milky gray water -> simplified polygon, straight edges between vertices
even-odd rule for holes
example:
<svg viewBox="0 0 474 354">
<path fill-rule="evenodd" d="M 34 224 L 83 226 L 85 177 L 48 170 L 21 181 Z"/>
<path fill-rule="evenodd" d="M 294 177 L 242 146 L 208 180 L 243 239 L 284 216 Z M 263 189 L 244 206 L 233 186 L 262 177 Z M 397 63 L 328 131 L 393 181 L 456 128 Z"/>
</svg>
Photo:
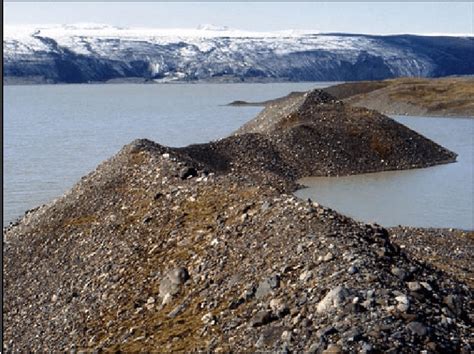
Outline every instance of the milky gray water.
<svg viewBox="0 0 474 354">
<path fill-rule="evenodd" d="M 144 85 L 121 84 L 117 85 L 66 85 L 4 86 L 4 225 L 22 215 L 26 210 L 45 203 L 62 194 L 83 176 L 96 167 L 100 162 L 116 153 L 122 146 L 137 138 L 148 138 L 165 145 L 178 146 L 209 141 L 226 136 L 257 114 L 262 107 L 231 107 L 223 105 L 234 100 L 259 101 L 278 97 L 293 91 L 301 91 L 317 87 L 325 87 L 330 83 L 286 83 L 282 84 L 208 84 Z M 299 191 L 297 195 L 305 198 L 309 197 L 362 221 L 375 221 L 385 226 L 398 225 L 473 228 L 473 171 L 473 120 L 433 118 L 397 117 L 399 121 L 451 149 L 459 154 L 458 163 L 417 170 L 380 173 L 342 178 L 327 178 L 305 181 L 311 188 Z"/>
<path fill-rule="evenodd" d="M 282 84 L 187 84 L 149 85 L 138 84 L 5 86 L 4 92 L 4 226 L 27 210 L 47 202 L 65 192 L 82 176 L 94 169 L 100 162 L 116 153 L 122 146 L 137 138 L 148 138 L 165 145 L 180 146 L 208 141 L 226 136 L 257 114 L 261 107 L 229 107 L 223 105 L 238 99 L 253 101 L 265 100 L 288 94 L 292 91 L 303 91 L 311 88 L 327 86 L 331 83 L 286 83 Z"/>
<path fill-rule="evenodd" d="M 426 227 L 450 227 L 474 230 L 473 213 L 474 193 L 473 189 L 474 119 L 419 117 L 396 116 L 395 119 L 458 154 L 457 162 L 449 164 L 420 169 L 375 173 L 343 177 L 317 178 L 306 178 L 299 181 L 310 188 L 300 190 L 296 194 L 303 198 L 310 198 L 358 220 L 368 222 L 376 222 L 385 226 L 404 225 Z"/>
</svg>

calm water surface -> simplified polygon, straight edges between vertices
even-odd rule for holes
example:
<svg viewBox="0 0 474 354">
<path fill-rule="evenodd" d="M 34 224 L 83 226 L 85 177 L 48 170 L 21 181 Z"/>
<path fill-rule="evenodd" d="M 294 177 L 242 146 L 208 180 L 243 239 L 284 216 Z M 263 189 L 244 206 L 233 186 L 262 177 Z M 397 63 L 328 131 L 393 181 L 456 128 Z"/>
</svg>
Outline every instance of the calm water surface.
<svg viewBox="0 0 474 354">
<path fill-rule="evenodd" d="M 473 213 L 474 194 L 473 187 L 474 119 L 464 119 L 396 116 L 395 119 L 458 154 L 457 162 L 428 168 L 411 170 L 375 173 L 344 177 L 316 178 L 306 178 L 299 181 L 310 188 L 300 190 L 296 193 L 299 197 L 312 199 L 361 221 L 378 223 L 385 226 L 404 225 L 426 227 L 450 227 L 474 230 Z"/>
<path fill-rule="evenodd" d="M 27 210 L 47 202 L 63 193 L 83 176 L 95 168 L 100 162 L 116 153 L 122 146 L 137 138 L 148 138 L 165 145 L 180 146 L 212 140 L 226 136 L 260 112 L 261 107 L 228 107 L 223 105 L 235 100 L 259 101 L 285 95 L 292 91 L 302 91 L 318 87 L 325 87 L 334 83 L 285 83 L 281 84 L 205 84 L 135 85 L 131 84 L 107 85 L 60 85 L 8 86 L 4 88 L 4 226 Z"/>
</svg>

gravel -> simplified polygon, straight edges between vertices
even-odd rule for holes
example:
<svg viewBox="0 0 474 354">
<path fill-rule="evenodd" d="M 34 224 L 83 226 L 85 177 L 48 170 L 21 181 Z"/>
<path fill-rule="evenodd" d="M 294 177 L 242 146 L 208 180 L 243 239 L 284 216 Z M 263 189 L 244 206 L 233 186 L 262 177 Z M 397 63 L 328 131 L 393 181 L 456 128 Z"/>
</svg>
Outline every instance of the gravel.
<svg viewBox="0 0 474 354">
<path fill-rule="evenodd" d="M 330 130 L 328 125 L 316 126 L 305 121 L 290 125 L 280 131 L 238 134 L 217 142 L 177 149 L 167 147 L 145 140 L 134 141 L 82 179 L 67 193 L 51 203 L 35 209 L 4 230 L 4 350 L 10 352 L 41 351 L 178 351 L 253 352 L 257 351 L 292 352 L 412 352 L 425 350 L 431 352 L 470 352 L 472 335 L 472 288 L 451 268 L 449 273 L 437 266 L 443 254 L 434 262 L 418 256 L 416 244 L 401 247 L 411 235 L 424 234 L 422 229 L 387 230 L 375 224 L 359 223 L 315 202 L 299 200 L 290 193 L 296 188 L 295 178 L 307 171 L 327 173 L 331 162 L 333 171 L 360 171 L 374 167 L 369 159 L 339 165 L 343 150 L 336 144 L 329 145 L 322 133 Z M 417 141 L 416 147 L 397 141 L 397 151 L 387 167 L 404 168 L 417 161 L 426 165 L 443 161 L 453 155 L 429 141 L 401 128 L 403 133 Z M 303 149 L 298 169 L 288 154 L 299 150 L 308 140 L 290 140 L 297 135 L 311 137 L 325 151 L 336 149 L 337 153 L 309 163 L 311 156 Z M 315 92 L 305 109 L 314 108 L 316 116 L 345 106 Z M 399 127 L 374 113 L 367 113 L 374 126 L 381 122 L 398 131 Z M 342 137 L 350 108 L 342 108 L 331 119 L 339 117 Z"/>
</svg>

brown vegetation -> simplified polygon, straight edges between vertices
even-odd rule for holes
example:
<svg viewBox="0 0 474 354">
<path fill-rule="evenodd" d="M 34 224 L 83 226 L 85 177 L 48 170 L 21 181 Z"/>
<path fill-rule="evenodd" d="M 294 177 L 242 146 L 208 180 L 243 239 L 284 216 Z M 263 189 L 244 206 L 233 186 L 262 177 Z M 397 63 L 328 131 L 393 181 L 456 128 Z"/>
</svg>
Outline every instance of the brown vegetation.
<svg viewBox="0 0 474 354">
<path fill-rule="evenodd" d="M 403 78 L 380 81 L 372 81 L 347 83 L 330 87 L 324 90 L 349 104 L 378 110 L 386 114 L 405 115 L 448 116 L 474 116 L 474 78 L 448 78 L 436 79 Z"/>
</svg>

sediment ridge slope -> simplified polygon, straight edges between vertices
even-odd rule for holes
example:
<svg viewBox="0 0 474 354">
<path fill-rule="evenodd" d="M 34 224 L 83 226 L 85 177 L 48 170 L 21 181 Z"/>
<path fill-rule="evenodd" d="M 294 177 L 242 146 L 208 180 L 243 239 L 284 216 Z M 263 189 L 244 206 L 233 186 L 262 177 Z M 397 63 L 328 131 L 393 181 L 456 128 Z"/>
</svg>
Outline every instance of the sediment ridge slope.
<svg viewBox="0 0 474 354">
<path fill-rule="evenodd" d="M 269 105 L 254 119 L 245 124 L 235 132 L 236 137 L 248 134 L 260 134 L 272 142 L 282 157 L 300 177 L 304 176 L 333 175 L 343 175 L 384 170 L 413 168 L 454 161 L 456 155 L 395 121 L 375 111 L 347 105 L 321 90 L 312 90 L 300 96 L 292 96 Z"/>
<path fill-rule="evenodd" d="M 4 230 L 4 351 L 108 350 L 119 351 L 191 351 L 241 352 L 246 351 L 363 352 L 392 351 L 469 352 L 472 318 L 472 289 L 459 279 L 406 255 L 391 239 L 388 231 L 379 226 L 358 223 L 314 202 L 299 200 L 290 194 L 299 175 L 315 171 L 326 174 L 330 162 L 336 166 L 328 171 L 349 172 L 365 168 L 385 169 L 370 159 L 352 162 L 362 167 L 344 166 L 338 156 L 349 141 L 342 138 L 349 128 L 370 123 L 374 129 L 391 128 L 385 141 L 401 145 L 387 155 L 390 168 L 445 162 L 455 155 L 383 116 L 360 108 L 353 109 L 316 90 L 283 114 L 272 108 L 231 136 L 216 142 L 180 148 L 165 147 L 147 140 L 134 141 L 82 179 L 67 193 L 53 202 L 26 213 L 22 219 Z M 337 151 L 312 160 L 304 144 L 314 141 L 328 142 L 324 135 L 340 138 L 324 148 Z M 353 134 L 355 147 L 364 135 Z M 297 168 L 295 152 L 302 165 L 314 165 Z M 375 162 L 378 151 L 371 151 Z"/>
</svg>

